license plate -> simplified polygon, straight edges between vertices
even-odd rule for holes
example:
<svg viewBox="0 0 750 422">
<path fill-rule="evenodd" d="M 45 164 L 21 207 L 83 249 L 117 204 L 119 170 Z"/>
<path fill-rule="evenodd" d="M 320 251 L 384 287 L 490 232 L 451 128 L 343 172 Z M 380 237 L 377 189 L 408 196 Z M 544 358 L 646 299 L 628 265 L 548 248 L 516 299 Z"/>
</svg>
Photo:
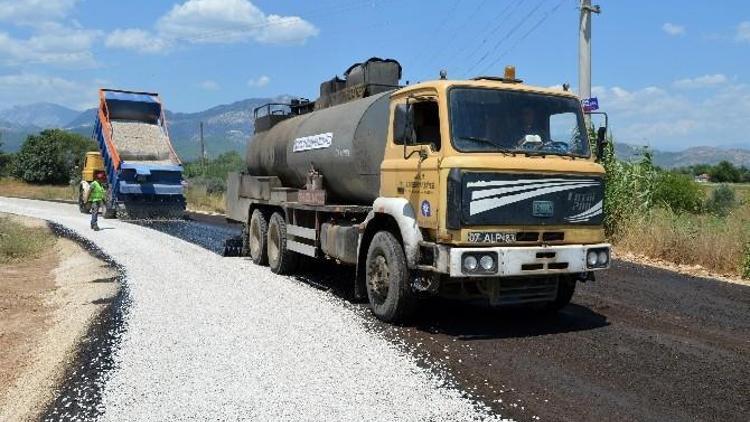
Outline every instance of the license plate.
<svg viewBox="0 0 750 422">
<path fill-rule="evenodd" d="M 476 243 L 516 243 L 516 232 L 469 232 L 468 237 L 469 242 Z"/>
</svg>

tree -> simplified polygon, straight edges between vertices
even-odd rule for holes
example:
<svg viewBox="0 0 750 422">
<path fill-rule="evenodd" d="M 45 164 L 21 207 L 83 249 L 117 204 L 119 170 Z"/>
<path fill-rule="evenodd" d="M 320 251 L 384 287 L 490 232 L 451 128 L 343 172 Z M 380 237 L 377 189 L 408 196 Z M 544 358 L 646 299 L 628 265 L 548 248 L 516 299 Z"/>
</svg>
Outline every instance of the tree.
<svg viewBox="0 0 750 422">
<path fill-rule="evenodd" d="M 3 146 L 4 144 L 2 140 L 2 133 L 0 133 L 0 177 L 7 176 L 10 170 L 10 166 L 12 158 L 12 154 L 6 153 L 3 150 Z"/>
<path fill-rule="evenodd" d="M 740 172 L 733 164 L 727 161 L 722 161 L 714 167 L 710 172 L 711 181 L 722 183 L 735 183 L 739 182 L 741 177 Z"/>
<path fill-rule="evenodd" d="M 36 135 L 29 135 L 23 144 L 14 161 L 13 175 L 27 182 L 41 184 L 47 183 L 54 184 L 63 184 L 68 182 L 81 166 L 85 152 L 98 149 L 95 142 L 78 134 L 58 129 L 47 129 Z"/>
</svg>

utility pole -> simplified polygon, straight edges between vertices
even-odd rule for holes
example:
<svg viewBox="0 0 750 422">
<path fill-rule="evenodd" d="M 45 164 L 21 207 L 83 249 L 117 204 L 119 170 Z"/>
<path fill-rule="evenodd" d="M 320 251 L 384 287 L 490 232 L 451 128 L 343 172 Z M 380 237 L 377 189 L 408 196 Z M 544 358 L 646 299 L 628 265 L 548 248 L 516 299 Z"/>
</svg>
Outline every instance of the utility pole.
<svg viewBox="0 0 750 422">
<path fill-rule="evenodd" d="M 598 14 L 602 11 L 598 5 L 592 6 L 591 0 L 581 0 L 579 30 L 579 96 L 582 100 L 591 98 L 591 12 Z M 586 119 L 587 126 L 590 126 L 590 118 L 587 114 Z"/>
<path fill-rule="evenodd" d="M 201 161 L 203 169 L 204 174 L 205 174 L 206 166 L 206 156 L 204 140 L 203 122 L 201 120 L 200 125 L 200 134 L 201 156 Z"/>
</svg>

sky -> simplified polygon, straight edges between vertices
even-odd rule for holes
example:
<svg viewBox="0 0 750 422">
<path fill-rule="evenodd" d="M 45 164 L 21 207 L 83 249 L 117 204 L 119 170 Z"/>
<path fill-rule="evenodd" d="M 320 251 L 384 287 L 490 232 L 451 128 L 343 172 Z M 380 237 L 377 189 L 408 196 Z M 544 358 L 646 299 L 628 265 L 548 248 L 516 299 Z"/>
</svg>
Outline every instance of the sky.
<svg viewBox="0 0 750 422">
<path fill-rule="evenodd" d="M 450 78 L 465 78 L 483 74 L 501 74 L 506 63 L 516 65 L 518 77 L 531 85 L 558 86 L 567 82 L 577 90 L 579 0 L 178 0 L 0 0 L 0 109 L 39 102 L 53 102 L 80 110 L 96 105 L 98 87 L 157 91 L 171 110 L 191 112 L 248 98 L 290 95 L 316 99 L 320 83 L 344 72 L 351 64 L 374 56 L 398 59 L 404 67 L 402 83 L 438 78 L 440 69 L 446 69 Z M 677 150 L 696 145 L 750 145 L 750 3 L 746 0 L 639 1 L 600 0 L 601 14 L 592 16 L 592 92 L 610 118 L 610 126 L 617 140 L 667 150 Z"/>
</svg>

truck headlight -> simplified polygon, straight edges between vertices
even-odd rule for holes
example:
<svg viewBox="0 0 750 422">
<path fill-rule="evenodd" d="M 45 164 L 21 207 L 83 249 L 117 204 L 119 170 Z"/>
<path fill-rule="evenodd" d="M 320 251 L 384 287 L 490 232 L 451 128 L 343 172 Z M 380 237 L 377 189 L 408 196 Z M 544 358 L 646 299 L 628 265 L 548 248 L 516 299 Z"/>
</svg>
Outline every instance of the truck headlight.
<svg viewBox="0 0 750 422">
<path fill-rule="evenodd" d="M 598 253 L 598 265 L 603 266 L 607 265 L 609 261 L 609 255 L 607 251 L 603 250 Z"/>
<path fill-rule="evenodd" d="M 477 260 L 474 256 L 470 255 L 467 255 L 469 256 L 465 256 L 463 260 L 463 264 L 464 268 L 470 271 L 475 271 L 477 268 L 477 264 L 478 264 Z"/>
<path fill-rule="evenodd" d="M 493 252 L 485 252 L 478 251 L 474 252 L 465 253 L 462 257 L 462 269 L 465 274 L 475 274 L 479 275 L 484 274 L 496 274 L 498 265 L 497 262 L 497 254 Z"/>
<path fill-rule="evenodd" d="M 588 268 L 603 268 L 608 266 L 610 258 L 608 248 L 596 248 L 594 249 L 588 249 L 586 256 L 586 263 Z"/>
<path fill-rule="evenodd" d="M 595 250 L 591 250 L 589 251 L 588 251 L 586 260 L 589 267 L 594 267 L 597 265 L 598 259 L 598 254 Z"/>
<path fill-rule="evenodd" d="M 489 255 L 485 255 L 481 257 L 479 262 L 481 267 L 485 270 L 488 271 L 493 269 L 495 263 L 493 258 Z"/>
</svg>

